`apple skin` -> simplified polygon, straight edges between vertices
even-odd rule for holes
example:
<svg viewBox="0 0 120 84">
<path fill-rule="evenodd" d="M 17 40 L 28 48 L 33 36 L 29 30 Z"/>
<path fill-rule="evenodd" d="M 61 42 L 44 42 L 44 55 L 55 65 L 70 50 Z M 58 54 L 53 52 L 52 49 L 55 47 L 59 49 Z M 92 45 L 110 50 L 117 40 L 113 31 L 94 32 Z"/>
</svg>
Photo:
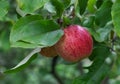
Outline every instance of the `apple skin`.
<svg viewBox="0 0 120 84">
<path fill-rule="evenodd" d="M 45 47 L 41 49 L 40 53 L 42 56 L 49 57 L 53 57 L 57 56 L 57 53 L 54 46 L 50 46 L 52 47 Z"/>
<path fill-rule="evenodd" d="M 90 34 L 85 28 L 78 25 L 72 25 L 68 26 L 68 27 L 64 29 L 64 34 L 59 41 L 55 44 L 55 48 L 59 56 L 60 56 L 65 60 L 71 62 L 76 62 L 82 60 L 82 59 L 87 57 L 90 56 L 91 52 L 92 53 L 93 46 L 93 42 L 92 38 Z"/>
</svg>

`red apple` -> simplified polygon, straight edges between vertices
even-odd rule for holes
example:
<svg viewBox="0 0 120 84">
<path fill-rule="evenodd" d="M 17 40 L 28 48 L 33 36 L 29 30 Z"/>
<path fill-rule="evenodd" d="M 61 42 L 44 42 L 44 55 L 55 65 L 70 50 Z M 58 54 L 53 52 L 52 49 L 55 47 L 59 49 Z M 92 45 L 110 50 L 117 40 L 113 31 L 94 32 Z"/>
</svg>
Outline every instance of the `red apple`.
<svg viewBox="0 0 120 84">
<path fill-rule="evenodd" d="M 50 46 L 52 47 L 46 47 L 41 49 L 40 54 L 43 56 L 49 57 L 53 57 L 57 56 L 57 53 L 54 46 Z"/>
<path fill-rule="evenodd" d="M 68 26 L 68 27 L 64 29 L 64 34 L 59 41 L 55 44 L 55 48 L 59 56 L 60 56 L 67 61 L 74 62 L 76 62 L 80 60 L 89 56 L 90 56 L 90 55 L 92 51 L 93 45 L 93 41 L 91 36 L 89 32 L 85 28 L 78 25 L 72 25 Z"/>
</svg>

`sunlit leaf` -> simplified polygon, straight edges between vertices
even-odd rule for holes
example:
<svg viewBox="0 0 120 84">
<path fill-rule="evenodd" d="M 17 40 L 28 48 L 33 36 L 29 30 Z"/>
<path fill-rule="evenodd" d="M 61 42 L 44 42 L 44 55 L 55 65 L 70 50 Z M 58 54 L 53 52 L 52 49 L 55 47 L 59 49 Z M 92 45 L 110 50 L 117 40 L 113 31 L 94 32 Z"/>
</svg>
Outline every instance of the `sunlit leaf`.
<svg viewBox="0 0 120 84">
<path fill-rule="evenodd" d="M 43 6 L 43 5 L 49 1 L 50 0 L 17 0 L 18 5 L 21 10 L 27 14 L 28 13 L 32 13 Z"/>
<path fill-rule="evenodd" d="M 45 9 L 49 12 L 55 14 L 56 14 L 55 7 L 50 3 L 52 2 L 49 2 L 44 5 L 44 9 Z"/>
<path fill-rule="evenodd" d="M 88 12 L 94 13 L 96 9 L 95 10 L 95 6 L 96 0 L 89 0 L 88 2 L 87 9 L 90 11 Z"/>
<path fill-rule="evenodd" d="M 28 16 L 24 17 L 17 21 L 15 25 L 13 26 L 10 36 L 10 41 L 12 46 L 16 47 L 31 48 L 29 47 L 34 48 L 37 46 L 38 47 L 48 46 L 51 46 L 57 42 L 63 34 L 63 31 L 60 29 L 58 28 L 60 28 L 58 24 L 51 20 L 41 20 L 43 19 L 39 16 L 35 15 L 31 16 Z M 30 45 L 31 43 L 31 47 Z"/>
</svg>

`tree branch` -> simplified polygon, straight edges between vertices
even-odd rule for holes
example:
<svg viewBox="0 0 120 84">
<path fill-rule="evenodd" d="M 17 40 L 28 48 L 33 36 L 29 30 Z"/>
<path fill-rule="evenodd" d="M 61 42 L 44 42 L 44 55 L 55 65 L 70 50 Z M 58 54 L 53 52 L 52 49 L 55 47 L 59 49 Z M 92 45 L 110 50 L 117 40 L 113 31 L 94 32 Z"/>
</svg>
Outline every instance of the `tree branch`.
<svg viewBox="0 0 120 84">
<path fill-rule="evenodd" d="M 108 83 L 109 81 L 109 77 L 107 77 L 109 76 L 105 77 L 103 81 L 102 80 L 101 84 L 110 84 Z"/>
<path fill-rule="evenodd" d="M 58 56 L 55 57 L 52 59 L 51 69 L 51 73 L 56 80 L 57 80 L 59 84 L 64 84 L 62 80 L 60 78 L 56 72 L 55 66 L 56 68 Z"/>
</svg>

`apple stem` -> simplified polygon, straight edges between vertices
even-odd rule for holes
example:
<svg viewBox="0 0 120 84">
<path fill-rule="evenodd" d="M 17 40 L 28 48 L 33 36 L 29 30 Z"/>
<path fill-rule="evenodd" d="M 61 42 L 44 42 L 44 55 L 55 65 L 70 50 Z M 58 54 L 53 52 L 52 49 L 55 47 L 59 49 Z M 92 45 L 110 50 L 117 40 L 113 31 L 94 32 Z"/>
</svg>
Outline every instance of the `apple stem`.
<svg viewBox="0 0 120 84">
<path fill-rule="evenodd" d="M 52 59 L 51 72 L 53 76 L 59 83 L 60 84 L 64 84 L 62 80 L 60 78 L 56 72 L 56 68 L 58 56 L 57 56 Z"/>
</svg>

